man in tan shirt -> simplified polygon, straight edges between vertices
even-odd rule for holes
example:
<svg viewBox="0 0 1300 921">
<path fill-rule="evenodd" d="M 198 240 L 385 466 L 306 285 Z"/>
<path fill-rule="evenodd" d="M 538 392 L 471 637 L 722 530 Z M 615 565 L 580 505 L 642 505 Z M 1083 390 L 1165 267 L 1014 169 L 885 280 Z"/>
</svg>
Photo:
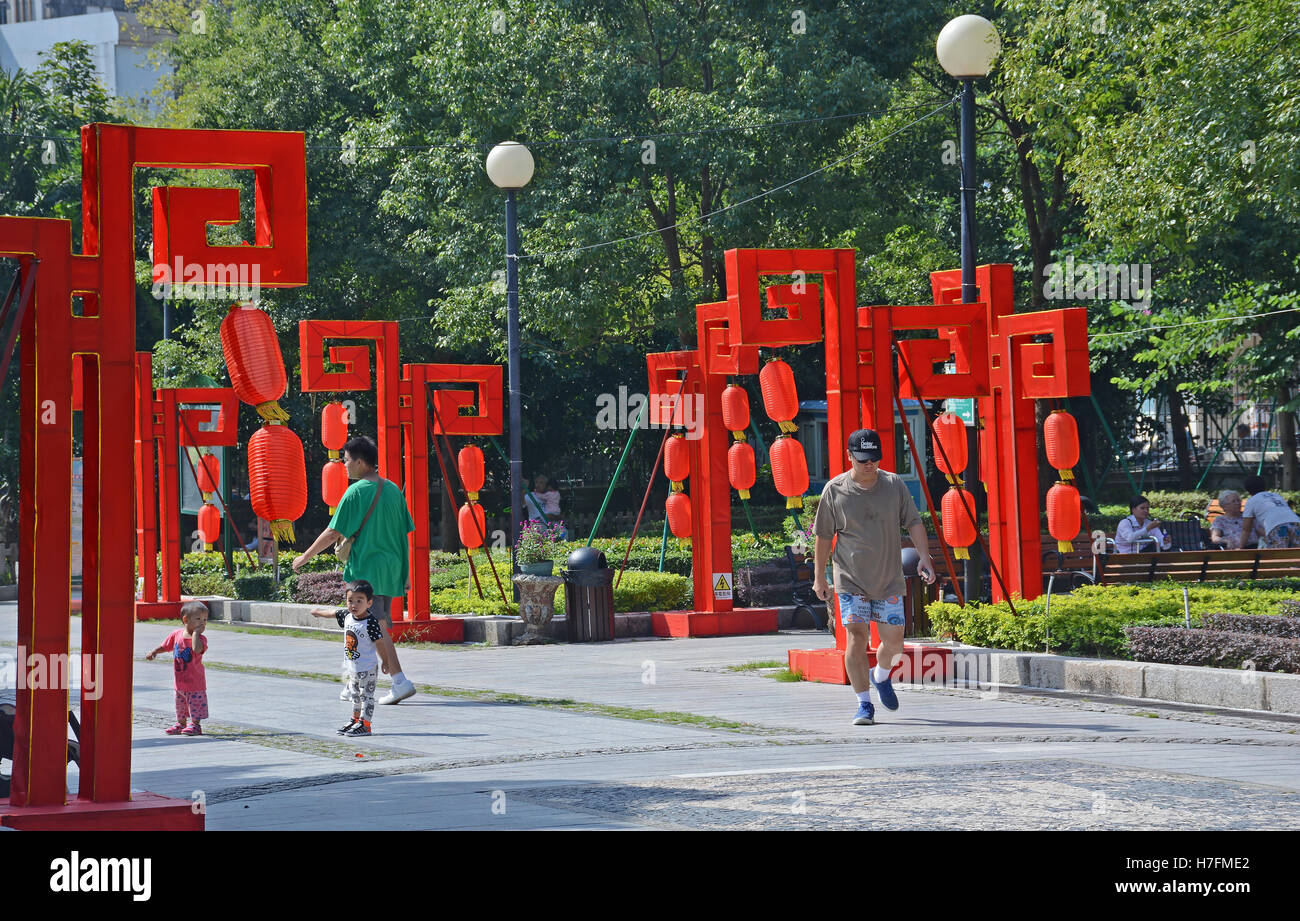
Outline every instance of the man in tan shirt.
<svg viewBox="0 0 1300 921">
<path fill-rule="evenodd" d="M 835 589 L 847 638 L 845 667 L 860 704 L 853 725 L 872 725 L 875 709 L 870 700 L 870 686 L 875 685 L 883 706 L 890 710 L 898 710 L 898 701 L 888 673 L 903 651 L 904 621 L 900 529 L 906 528 L 919 556 L 917 571 L 928 584 L 935 580 L 926 530 L 902 477 L 878 468 L 882 450 L 877 432 L 860 428 L 848 438 L 848 453 L 851 469 L 831 479 L 823 489 L 813 526 L 815 538 L 814 590 L 823 601 L 829 600 L 830 592 L 824 571 L 833 554 Z M 870 623 L 875 621 L 880 640 L 875 669 L 869 668 Z"/>
</svg>

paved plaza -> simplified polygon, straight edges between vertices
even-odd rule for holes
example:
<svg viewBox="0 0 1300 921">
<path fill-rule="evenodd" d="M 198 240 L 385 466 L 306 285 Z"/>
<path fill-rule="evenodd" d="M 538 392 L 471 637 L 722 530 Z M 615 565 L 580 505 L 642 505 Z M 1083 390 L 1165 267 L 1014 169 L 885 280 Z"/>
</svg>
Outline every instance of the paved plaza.
<svg viewBox="0 0 1300 921">
<path fill-rule="evenodd" d="M 758 671 L 731 671 L 729 666 L 784 659 L 786 649 L 831 646 L 828 634 L 800 631 L 767 636 L 518 647 L 399 647 L 404 669 L 422 693 L 398 706 L 378 707 L 369 739 L 344 739 L 333 732 L 349 715 L 350 705 L 338 700 L 341 642 L 335 635 L 318 638 L 210 627 L 207 663 L 211 715 L 202 738 L 168 737 L 160 729 L 173 721 L 170 660 L 143 661 L 175 624 L 137 623 L 135 641 L 133 788 L 205 802 L 208 829 L 794 829 L 817 828 L 1034 829 L 1283 829 L 1300 827 L 1300 719 L 1008 689 L 997 695 L 950 688 L 899 688 L 900 711 L 877 710 L 876 726 L 852 727 L 855 700 L 847 687 L 775 681 Z M 0 604 L 0 631 L 15 636 L 16 605 Z M 0 646 L 0 659 L 14 657 L 12 643 Z"/>
</svg>

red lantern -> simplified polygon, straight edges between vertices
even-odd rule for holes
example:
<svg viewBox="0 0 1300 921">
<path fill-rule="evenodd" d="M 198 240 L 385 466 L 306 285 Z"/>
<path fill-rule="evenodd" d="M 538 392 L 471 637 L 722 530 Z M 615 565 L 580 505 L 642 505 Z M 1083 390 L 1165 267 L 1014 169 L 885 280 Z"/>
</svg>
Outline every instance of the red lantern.
<svg viewBox="0 0 1300 921">
<path fill-rule="evenodd" d="M 260 309 L 234 305 L 220 325 L 221 344 L 232 386 L 240 400 L 254 406 L 266 422 L 286 422 L 290 416 L 275 402 L 286 393 L 287 379 L 278 340 L 270 316 Z"/>
<path fill-rule="evenodd" d="M 198 529 L 205 543 L 205 549 L 210 550 L 220 537 L 221 515 L 216 506 L 210 503 L 205 503 L 198 512 Z"/>
<path fill-rule="evenodd" d="M 950 412 L 944 412 L 936 418 L 933 425 L 934 433 L 934 461 L 937 469 L 951 479 L 954 484 L 967 468 L 968 462 L 967 437 L 966 427 L 960 417 Z"/>
<path fill-rule="evenodd" d="M 975 526 L 975 506 L 973 494 L 963 488 L 954 486 L 945 493 L 941 503 L 941 522 L 944 540 L 950 546 L 954 548 L 954 557 L 958 559 L 969 559 L 968 547 L 977 541 L 977 534 Z"/>
<path fill-rule="evenodd" d="M 1057 469 L 1062 480 L 1072 480 L 1073 476 L 1071 468 L 1078 463 L 1080 452 L 1077 425 L 1073 415 L 1063 411 L 1053 411 L 1044 422 L 1044 438 L 1045 452 L 1049 462 L 1053 468 Z"/>
<path fill-rule="evenodd" d="M 802 497 L 809 487 L 809 476 L 804 452 L 801 443 L 792 437 L 786 436 L 777 439 L 773 444 L 769 453 L 774 481 L 778 492 L 787 498 L 786 508 L 803 508 Z"/>
<path fill-rule="evenodd" d="M 1074 486 L 1063 483 L 1056 483 L 1048 490 L 1046 501 L 1049 534 L 1058 541 L 1058 549 L 1063 553 L 1071 551 L 1073 547 L 1073 540 L 1081 529 L 1081 506 L 1079 492 Z"/>
<path fill-rule="evenodd" d="M 667 520 L 671 531 L 675 537 L 685 539 L 691 537 L 691 505 L 689 496 L 683 492 L 674 492 L 669 495 L 666 505 Z"/>
<path fill-rule="evenodd" d="M 795 431 L 797 427 L 792 421 L 798 412 L 798 399 L 792 370 L 788 364 L 781 360 L 774 360 L 765 365 L 760 372 L 759 377 L 765 410 L 770 418 L 777 422 L 783 432 Z"/>
<path fill-rule="evenodd" d="M 673 482 L 682 482 L 690 476 L 690 459 L 689 446 L 685 438 L 680 435 L 674 435 L 669 437 L 665 446 L 664 461 L 664 471 L 668 479 Z"/>
<path fill-rule="evenodd" d="M 726 387 L 721 394 L 722 408 L 722 417 L 725 428 L 732 432 L 738 441 L 743 437 L 743 433 L 750 423 L 750 411 L 748 395 L 744 388 L 733 384 Z"/>
<path fill-rule="evenodd" d="M 334 459 L 338 457 L 348 438 L 348 410 L 341 402 L 331 402 L 324 406 L 321 413 L 321 442 L 328 449 L 330 458 Z"/>
<path fill-rule="evenodd" d="M 471 552 L 483 545 L 486 532 L 485 514 L 483 508 L 479 503 L 468 502 L 461 506 L 458 515 L 458 530 L 461 543 Z"/>
<path fill-rule="evenodd" d="M 304 450 L 300 439 L 284 425 L 268 425 L 261 427 L 250 439 L 248 445 L 248 460 L 251 503 L 257 516 L 271 522 L 272 535 L 279 540 L 294 541 L 293 522 L 302 516 L 307 504 L 307 491 Z"/>
<path fill-rule="evenodd" d="M 349 486 L 348 476 L 345 464 L 341 460 L 328 461 L 322 468 L 321 477 L 321 493 L 322 499 L 328 506 L 332 515 L 340 503 Z"/>
<path fill-rule="evenodd" d="M 460 475 L 469 500 L 477 500 L 485 481 L 485 462 L 483 454 L 480 448 L 474 445 L 467 445 L 458 452 L 457 459 L 457 464 Z"/>
<path fill-rule="evenodd" d="M 754 452 L 752 446 L 746 442 L 735 442 L 728 451 L 728 473 L 730 485 L 737 490 L 741 499 L 748 499 L 756 478 L 756 469 Z"/>
<path fill-rule="evenodd" d="M 220 479 L 220 460 L 215 454 L 205 454 L 200 457 L 199 461 L 195 466 L 196 484 L 199 490 L 204 496 L 205 500 L 209 494 L 217 492 Z"/>
</svg>

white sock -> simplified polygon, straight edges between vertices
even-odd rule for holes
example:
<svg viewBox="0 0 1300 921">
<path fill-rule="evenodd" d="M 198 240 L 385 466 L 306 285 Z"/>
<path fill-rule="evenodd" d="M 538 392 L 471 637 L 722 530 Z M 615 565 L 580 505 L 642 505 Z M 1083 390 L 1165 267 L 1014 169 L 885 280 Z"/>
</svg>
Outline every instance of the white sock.
<svg viewBox="0 0 1300 921">
<path fill-rule="evenodd" d="M 878 664 L 873 668 L 872 675 L 877 683 L 883 682 L 889 678 L 890 669 L 879 664 Z"/>
<path fill-rule="evenodd" d="M 855 692 L 860 704 L 865 704 L 870 702 L 870 690 L 860 692 Z"/>
<path fill-rule="evenodd" d="M 392 676 L 392 680 L 395 685 L 402 683 L 405 679 L 403 673 L 399 671 Z"/>
</svg>

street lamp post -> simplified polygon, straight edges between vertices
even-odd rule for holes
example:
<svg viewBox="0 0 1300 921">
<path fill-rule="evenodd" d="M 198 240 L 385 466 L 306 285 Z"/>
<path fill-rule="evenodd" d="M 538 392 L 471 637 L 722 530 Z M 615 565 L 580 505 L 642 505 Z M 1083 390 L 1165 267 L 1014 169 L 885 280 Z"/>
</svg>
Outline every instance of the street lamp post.
<svg viewBox="0 0 1300 921">
<path fill-rule="evenodd" d="M 961 259 L 962 303 L 975 303 L 979 299 L 975 276 L 975 234 L 974 217 L 976 182 L 975 113 L 974 81 L 987 75 L 1000 51 L 1000 38 L 993 24 L 979 15 L 963 15 L 950 20 L 941 31 L 936 42 L 936 55 L 945 72 L 962 81 L 960 100 L 960 125 Z M 965 568 L 965 597 L 979 599 L 982 589 L 982 563 L 977 554 L 972 556 Z M 979 482 L 979 450 L 970 450 L 966 481 L 973 486 Z"/>
<path fill-rule="evenodd" d="M 528 148 L 518 142 L 508 141 L 497 145 L 489 152 L 485 166 L 490 180 L 498 187 L 506 190 L 506 235 L 508 323 L 508 372 L 511 527 L 510 539 L 512 571 L 516 569 L 514 548 L 519 534 L 522 515 L 522 459 L 518 282 L 518 258 L 519 248 L 515 192 L 529 183 L 534 171 L 534 160 Z"/>
</svg>

